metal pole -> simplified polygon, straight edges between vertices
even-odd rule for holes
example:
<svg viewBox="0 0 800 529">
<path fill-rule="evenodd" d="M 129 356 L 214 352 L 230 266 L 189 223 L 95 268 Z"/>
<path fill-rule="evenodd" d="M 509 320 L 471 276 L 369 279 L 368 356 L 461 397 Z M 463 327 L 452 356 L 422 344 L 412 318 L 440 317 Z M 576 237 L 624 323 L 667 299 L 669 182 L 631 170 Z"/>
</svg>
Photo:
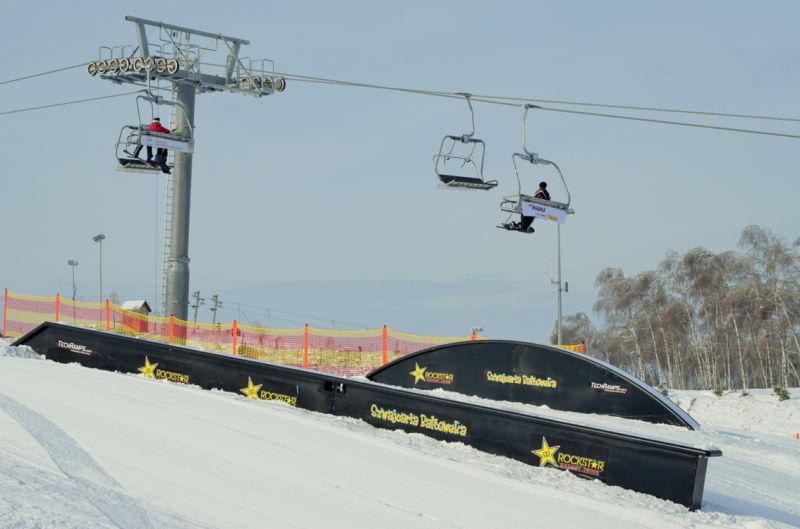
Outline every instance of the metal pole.
<svg viewBox="0 0 800 529">
<path fill-rule="evenodd" d="M 196 322 L 197 320 L 197 316 L 199 305 L 199 291 L 194 292 L 195 298 L 195 304 L 193 305 L 194 311 L 193 321 Z"/>
<path fill-rule="evenodd" d="M 99 302 L 101 303 L 103 302 L 102 289 L 102 241 L 107 237 L 102 233 L 92 237 L 92 241 L 99 243 L 99 263 L 100 267 L 99 272 Z"/>
<path fill-rule="evenodd" d="M 68 265 L 71 266 L 72 270 L 72 289 L 73 293 L 72 296 L 72 300 L 75 301 L 76 297 L 75 269 L 78 264 L 78 260 L 68 260 Z"/>
<path fill-rule="evenodd" d="M 190 307 L 194 308 L 194 314 L 193 321 L 196 322 L 197 320 L 197 316 L 198 310 L 200 305 L 204 304 L 204 299 L 200 297 L 200 290 L 193 292 L 193 296 L 195 303 Z"/>
<path fill-rule="evenodd" d="M 557 335 L 558 345 L 562 344 L 562 290 L 561 267 L 561 252 L 560 229 L 560 222 L 557 226 L 557 251 L 558 255 L 557 260 L 557 287 L 558 291 L 557 314 Z"/>
<path fill-rule="evenodd" d="M 212 325 L 215 325 L 216 323 L 217 310 L 222 308 L 222 303 L 219 299 L 218 295 L 214 294 L 211 299 L 212 304 L 212 308 L 210 309 L 213 313 Z"/>
<path fill-rule="evenodd" d="M 173 181 L 174 191 L 170 253 L 167 267 L 166 304 L 167 312 L 184 321 L 188 320 L 189 286 L 189 258 L 188 253 L 192 158 L 192 154 L 175 152 L 175 161 Z M 176 116 L 176 125 L 179 130 L 194 130 L 195 85 L 182 83 L 176 85 L 176 100 L 178 104 Z"/>
</svg>

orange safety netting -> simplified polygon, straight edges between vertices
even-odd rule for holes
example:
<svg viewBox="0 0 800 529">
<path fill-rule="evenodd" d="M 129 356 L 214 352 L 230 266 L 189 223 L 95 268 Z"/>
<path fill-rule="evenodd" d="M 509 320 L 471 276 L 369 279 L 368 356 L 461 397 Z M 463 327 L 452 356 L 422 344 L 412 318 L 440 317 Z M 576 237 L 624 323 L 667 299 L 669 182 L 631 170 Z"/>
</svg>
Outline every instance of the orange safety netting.
<svg viewBox="0 0 800 529">
<path fill-rule="evenodd" d="M 387 328 L 369 330 L 341 330 L 321 329 L 308 326 L 290 329 L 263 328 L 241 325 L 236 322 L 215 324 L 188 322 L 172 317 L 152 316 L 125 309 L 108 301 L 101 303 L 82 302 L 62 298 L 58 295 L 49 297 L 21 294 L 5 290 L 4 297 L 2 332 L 4 336 L 20 337 L 44 321 L 52 321 L 105 330 L 149 340 L 172 343 L 194 348 L 349 376 L 363 375 L 387 362 L 432 346 L 478 338 L 475 334 L 461 337 L 442 337 L 407 334 Z"/>
<path fill-rule="evenodd" d="M 581 342 L 577 344 L 562 344 L 557 346 L 571 351 L 582 353 L 586 352 L 585 342 Z"/>
</svg>

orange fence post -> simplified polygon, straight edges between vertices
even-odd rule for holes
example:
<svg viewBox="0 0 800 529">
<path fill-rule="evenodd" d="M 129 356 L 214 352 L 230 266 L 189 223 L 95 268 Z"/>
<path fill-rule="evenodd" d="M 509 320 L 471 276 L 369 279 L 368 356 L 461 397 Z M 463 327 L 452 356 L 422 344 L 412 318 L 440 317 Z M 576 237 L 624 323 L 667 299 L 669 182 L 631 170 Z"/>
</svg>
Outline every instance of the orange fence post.
<svg viewBox="0 0 800 529">
<path fill-rule="evenodd" d="M 8 289 L 4 287 L 3 316 L 2 331 L 2 336 L 6 336 L 7 313 L 8 307 Z"/>
<path fill-rule="evenodd" d="M 237 354 L 237 343 L 238 325 L 236 320 L 234 320 L 232 324 L 232 341 L 233 349 L 232 353 L 235 357 Z"/>
<path fill-rule="evenodd" d="M 382 332 L 382 363 L 383 365 L 387 364 L 388 360 L 388 354 L 387 347 L 388 337 L 387 326 L 384 324 Z"/>
<path fill-rule="evenodd" d="M 304 355 L 304 365 L 303 363 L 304 368 L 308 368 L 309 364 L 308 352 L 309 346 L 309 328 L 308 324 L 305 324 L 304 329 L 304 337 L 303 341 Z"/>
<path fill-rule="evenodd" d="M 55 297 L 55 322 L 59 322 L 60 310 L 60 295 L 58 292 Z"/>
<path fill-rule="evenodd" d="M 169 343 L 173 343 L 174 341 L 174 315 L 170 315 L 169 320 Z"/>
<path fill-rule="evenodd" d="M 110 303 L 108 299 L 105 302 L 105 314 L 106 330 L 111 330 L 110 319 Z"/>
</svg>

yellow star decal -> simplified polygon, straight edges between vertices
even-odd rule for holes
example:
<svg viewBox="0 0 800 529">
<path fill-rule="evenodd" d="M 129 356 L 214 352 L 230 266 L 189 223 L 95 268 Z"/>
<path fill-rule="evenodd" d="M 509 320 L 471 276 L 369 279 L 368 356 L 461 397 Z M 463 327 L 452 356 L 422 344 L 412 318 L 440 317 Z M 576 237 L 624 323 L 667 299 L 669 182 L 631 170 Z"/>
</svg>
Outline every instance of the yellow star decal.
<svg viewBox="0 0 800 529">
<path fill-rule="evenodd" d="M 145 378 L 155 379 L 154 371 L 158 364 L 159 363 L 151 364 L 148 358 L 146 355 L 145 361 L 145 365 L 137 369 L 143 374 Z"/>
<path fill-rule="evenodd" d="M 415 370 L 409 373 L 410 375 L 414 376 L 414 384 L 416 385 L 418 381 L 422 380 L 425 381 L 424 373 L 427 368 L 425 367 L 420 367 L 415 361 Z"/>
<path fill-rule="evenodd" d="M 254 399 L 259 399 L 258 395 L 261 388 L 263 384 L 254 385 L 250 377 L 248 377 L 248 387 L 240 389 L 240 393 L 241 392 L 249 398 Z"/>
<path fill-rule="evenodd" d="M 558 465 L 555 460 L 554 456 L 556 452 L 560 447 L 560 445 L 551 447 L 548 444 L 546 438 L 542 437 L 542 447 L 538 450 L 534 450 L 531 452 L 540 458 L 539 466 L 545 466 L 548 462 L 557 467 Z"/>
</svg>

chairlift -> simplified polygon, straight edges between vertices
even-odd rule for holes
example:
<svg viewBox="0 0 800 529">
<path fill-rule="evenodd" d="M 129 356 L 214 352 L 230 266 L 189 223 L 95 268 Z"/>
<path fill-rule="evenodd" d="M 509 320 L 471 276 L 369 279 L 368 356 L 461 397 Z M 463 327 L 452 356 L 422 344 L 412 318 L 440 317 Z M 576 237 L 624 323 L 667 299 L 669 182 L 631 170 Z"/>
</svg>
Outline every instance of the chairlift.
<svg viewBox="0 0 800 529">
<path fill-rule="evenodd" d="M 523 153 L 516 152 L 512 156 L 512 162 L 514 169 L 514 174 L 517 181 L 518 191 L 517 195 L 504 197 L 500 206 L 501 210 L 510 214 L 517 214 L 554 221 L 560 224 L 565 223 L 567 214 L 573 214 L 574 210 L 570 208 L 571 196 L 562 172 L 555 162 L 539 157 L 537 153 L 529 151 L 526 142 L 526 121 L 529 108 L 538 108 L 534 105 L 526 104 L 523 106 L 522 131 L 522 143 Z M 533 165 L 548 165 L 553 167 L 558 174 L 566 194 L 567 200 L 563 202 L 541 199 L 522 193 L 522 187 L 517 164 L 517 159 L 523 160 Z"/>
<path fill-rule="evenodd" d="M 120 131 L 116 146 L 116 155 L 118 163 L 118 169 L 124 171 L 153 173 L 162 171 L 167 172 L 163 167 L 171 168 L 171 165 L 162 164 L 165 160 L 146 161 L 136 156 L 143 146 L 158 149 L 163 149 L 186 153 L 192 153 L 194 149 L 194 143 L 193 132 L 190 123 L 187 131 L 175 131 L 171 134 L 162 133 L 148 130 L 148 124 L 142 121 L 139 103 L 143 101 L 158 105 L 176 105 L 180 103 L 165 101 L 163 97 L 153 95 L 148 86 L 145 95 L 139 95 L 136 99 L 139 125 L 124 125 Z"/>
<path fill-rule="evenodd" d="M 161 164 L 156 161 L 149 162 L 137 156 L 136 149 L 143 144 L 141 140 L 144 129 L 142 125 L 126 125 L 121 128 L 116 145 L 116 155 L 118 163 L 118 170 L 130 172 L 153 173 L 159 173 L 163 171 Z M 171 169 L 171 165 L 166 166 Z"/>
<path fill-rule="evenodd" d="M 485 151 L 485 144 L 482 139 L 474 138 L 475 128 L 474 113 L 469 94 L 458 94 L 463 95 L 470 109 L 472 127 L 471 132 L 459 136 L 447 135 L 442 139 L 438 153 L 433 157 L 435 173 L 441 184 L 450 188 L 459 188 L 488 190 L 497 187 L 497 180 L 485 181 L 483 174 Z"/>
</svg>

